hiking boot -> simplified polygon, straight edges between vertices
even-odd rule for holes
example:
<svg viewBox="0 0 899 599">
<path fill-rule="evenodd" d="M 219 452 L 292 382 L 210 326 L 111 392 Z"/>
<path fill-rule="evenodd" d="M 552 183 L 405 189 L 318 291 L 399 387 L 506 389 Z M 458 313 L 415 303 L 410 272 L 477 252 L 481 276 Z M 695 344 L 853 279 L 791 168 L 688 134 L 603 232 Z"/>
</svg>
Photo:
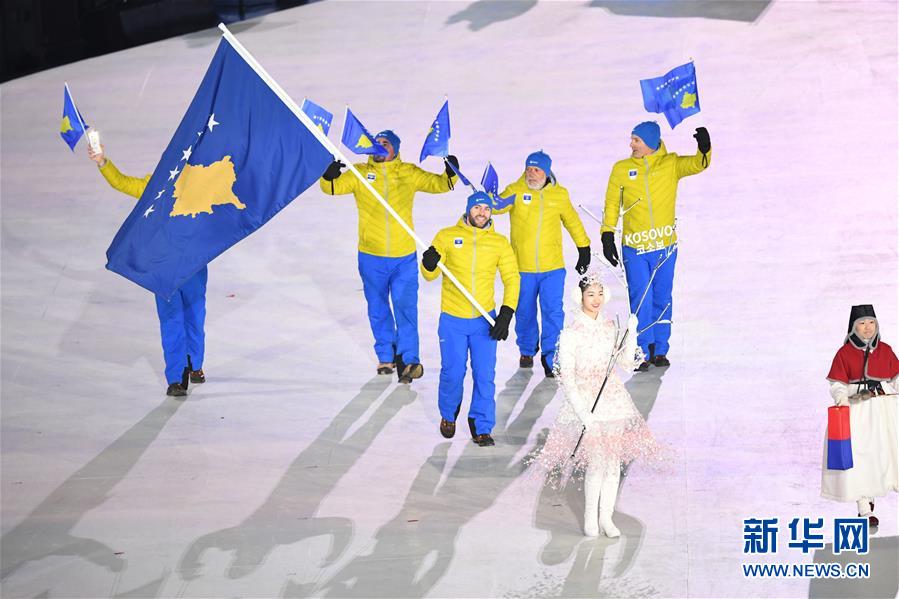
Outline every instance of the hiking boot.
<svg viewBox="0 0 899 599">
<path fill-rule="evenodd" d="M 205 375 L 202 369 L 198 369 L 200 370 L 195 370 L 191 371 L 189 375 L 189 379 L 190 383 L 199 384 L 205 383 Z"/>
<path fill-rule="evenodd" d="M 187 395 L 187 390 L 179 383 L 170 383 L 167 388 L 166 395 L 169 396 L 182 397 Z"/>
<path fill-rule="evenodd" d="M 424 370 L 422 365 L 417 363 L 412 363 L 410 364 L 406 364 L 404 369 L 399 376 L 399 382 L 401 383 L 408 384 L 414 379 L 422 378 Z"/>
<path fill-rule="evenodd" d="M 534 363 L 533 356 L 520 355 L 519 366 L 521 368 L 532 368 Z"/>
<path fill-rule="evenodd" d="M 651 365 L 649 361 L 642 361 L 634 370 L 634 372 L 646 372 L 649 370 L 650 366 Z"/>
<path fill-rule="evenodd" d="M 473 442 L 482 447 L 494 446 L 495 444 L 494 440 L 490 434 L 481 434 L 473 437 Z"/>
<path fill-rule="evenodd" d="M 660 354 L 653 357 L 651 361 L 654 366 L 659 367 L 666 367 L 670 366 L 670 362 L 667 358 L 665 354 Z"/>
<path fill-rule="evenodd" d="M 548 378 L 555 378 L 553 371 L 552 366 L 548 364 L 547 359 L 545 355 L 541 355 L 541 363 L 544 369 L 545 375 Z"/>
<path fill-rule="evenodd" d="M 455 422 L 448 421 L 442 418 L 439 427 L 441 435 L 445 438 L 449 439 L 454 437 L 455 433 L 456 426 Z"/>
<path fill-rule="evenodd" d="M 377 369 L 377 374 L 382 375 L 389 375 L 394 372 L 395 364 L 393 363 L 382 363 L 384 362 L 378 364 Z"/>
</svg>

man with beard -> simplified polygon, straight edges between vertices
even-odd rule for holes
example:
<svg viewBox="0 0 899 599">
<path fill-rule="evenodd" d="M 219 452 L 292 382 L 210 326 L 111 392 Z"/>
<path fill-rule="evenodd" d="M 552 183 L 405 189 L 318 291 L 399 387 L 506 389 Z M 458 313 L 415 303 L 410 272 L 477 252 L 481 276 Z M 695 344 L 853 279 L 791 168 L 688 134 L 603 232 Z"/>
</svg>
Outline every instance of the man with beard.
<svg viewBox="0 0 899 599">
<path fill-rule="evenodd" d="M 585 273 L 590 263 L 590 240 L 565 188 L 558 184 L 551 170 L 552 159 L 541 150 L 527 156 L 525 171 L 519 180 L 507 187 L 500 195 L 505 198 L 515 193 L 515 200 L 510 206 L 496 210 L 497 214 L 510 212 L 511 226 L 510 235 L 521 276 L 521 291 L 516 312 L 515 332 L 520 354 L 519 367 L 533 368 L 533 357 L 538 349 L 542 350 L 541 360 L 546 377 L 551 377 L 557 341 L 564 324 L 563 295 L 565 272 L 562 248 L 561 225 L 565 226 L 577 247 L 579 256 L 575 269 L 580 274 Z M 541 317 L 541 328 L 537 323 L 537 308 L 539 302 Z"/>
<path fill-rule="evenodd" d="M 466 364 L 470 356 L 472 369 L 473 389 L 468 421 L 473 441 L 482 447 L 495 445 L 491 433 L 495 423 L 495 372 L 497 341 L 507 339 L 509 326 L 519 294 L 519 275 L 513 250 L 508 240 L 493 230 L 491 215 L 492 198 L 483 192 L 477 192 L 468 197 L 465 213 L 456 225 L 439 231 L 430 247 L 422 254 L 421 271 L 426 280 L 431 281 L 439 277 L 438 263 L 442 260 L 449 271 L 466 286 L 473 297 L 496 321 L 492 327 L 448 277 L 444 277 L 438 332 L 440 341 L 441 361 L 438 404 L 441 415 L 440 432 L 447 439 L 455 435 L 456 419 L 461 407 Z M 504 290 L 502 305 L 497 316 L 495 312 L 494 286 L 497 270 L 502 278 Z"/>
<path fill-rule="evenodd" d="M 352 173 L 341 173 L 344 163 L 335 160 L 328 168 L 320 181 L 321 190 L 330 195 L 354 194 L 358 211 L 358 267 L 368 308 L 368 315 L 375 342 L 374 347 L 379 363 L 377 369 L 378 374 L 390 374 L 396 369 L 400 383 L 409 383 L 423 375 L 424 369 L 420 363 L 417 312 L 418 286 L 415 242 L 384 207 Z M 452 190 L 454 173 L 448 164 L 445 174 L 429 173 L 410 163 L 403 162 L 399 156 L 400 139 L 392 130 L 385 130 L 375 136 L 375 140 L 387 151 L 387 155 L 371 155 L 366 163 L 355 164 L 355 168 L 360 172 L 409 226 L 413 228 L 412 215 L 415 192 L 442 193 Z M 458 160 L 449 155 L 446 160 L 458 167 Z"/>
</svg>

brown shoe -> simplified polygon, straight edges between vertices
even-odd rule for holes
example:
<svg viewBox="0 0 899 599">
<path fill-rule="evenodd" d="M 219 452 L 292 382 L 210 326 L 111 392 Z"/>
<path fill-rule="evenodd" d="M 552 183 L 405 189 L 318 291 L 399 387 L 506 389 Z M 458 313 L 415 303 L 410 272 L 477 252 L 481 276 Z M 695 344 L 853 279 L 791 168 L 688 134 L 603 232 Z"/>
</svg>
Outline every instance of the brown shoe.
<svg viewBox="0 0 899 599">
<path fill-rule="evenodd" d="M 377 369 L 377 374 L 381 375 L 386 374 L 388 375 L 393 373 L 395 368 L 395 363 L 379 363 Z"/>
<path fill-rule="evenodd" d="M 190 383 L 201 384 L 205 382 L 205 375 L 202 369 L 197 370 L 190 371 L 189 377 Z"/>
<path fill-rule="evenodd" d="M 473 437 L 473 441 L 478 445 L 482 447 L 493 446 L 495 445 L 494 439 L 492 438 L 490 434 L 480 434 Z"/>
<path fill-rule="evenodd" d="M 521 368 L 532 368 L 534 363 L 533 360 L 533 356 L 520 355 L 519 366 Z"/>
<path fill-rule="evenodd" d="M 455 422 L 448 421 L 444 419 L 441 419 L 440 426 L 440 432 L 443 437 L 448 439 L 454 437 L 456 427 Z"/>
<path fill-rule="evenodd" d="M 406 364 L 404 369 L 399 378 L 399 383 L 409 384 L 414 379 L 422 378 L 424 370 L 422 364 L 412 363 L 410 364 Z"/>
</svg>

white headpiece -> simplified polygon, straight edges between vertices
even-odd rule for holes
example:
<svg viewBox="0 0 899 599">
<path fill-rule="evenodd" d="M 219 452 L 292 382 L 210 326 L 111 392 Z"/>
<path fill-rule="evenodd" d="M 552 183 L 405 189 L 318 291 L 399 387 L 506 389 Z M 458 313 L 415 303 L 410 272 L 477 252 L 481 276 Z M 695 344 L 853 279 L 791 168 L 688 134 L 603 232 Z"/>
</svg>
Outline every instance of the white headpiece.
<svg viewBox="0 0 899 599">
<path fill-rule="evenodd" d="M 581 307 L 582 305 L 583 290 L 592 285 L 601 285 L 603 292 L 603 306 L 607 305 L 612 298 L 611 289 L 603 280 L 599 271 L 593 270 L 588 272 L 578 280 L 578 284 L 572 287 L 570 294 L 571 300 L 576 306 Z"/>
</svg>

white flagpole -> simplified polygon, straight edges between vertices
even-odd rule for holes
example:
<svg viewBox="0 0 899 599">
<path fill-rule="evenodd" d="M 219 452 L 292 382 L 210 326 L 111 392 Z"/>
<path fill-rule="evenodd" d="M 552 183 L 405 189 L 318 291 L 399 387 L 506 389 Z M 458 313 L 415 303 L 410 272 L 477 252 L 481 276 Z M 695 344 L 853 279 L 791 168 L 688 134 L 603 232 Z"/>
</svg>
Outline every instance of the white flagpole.
<svg viewBox="0 0 899 599">
<path fill-rule="evenodd" d="M 351 161 L 338 149 L 297 105 L 283 89 L 242 45 L 224 24 L 220 23 L 219 28 L 223 33 L 224 37 L 249 65 L 307 128 L 337 159 L 343 161 L 349 169 L 365 187 L 384 207 L 411 237 L 420 248 L 425 249 L 429 247 L 386 201 L 370 183 L 353 165 Z M 493 319 L 489 314 L 453 274 L 446 267 L 443 261 L 439 261 L 438 266 L 441 270 L 491 325 L 495 324 Z"/>
</svg>

